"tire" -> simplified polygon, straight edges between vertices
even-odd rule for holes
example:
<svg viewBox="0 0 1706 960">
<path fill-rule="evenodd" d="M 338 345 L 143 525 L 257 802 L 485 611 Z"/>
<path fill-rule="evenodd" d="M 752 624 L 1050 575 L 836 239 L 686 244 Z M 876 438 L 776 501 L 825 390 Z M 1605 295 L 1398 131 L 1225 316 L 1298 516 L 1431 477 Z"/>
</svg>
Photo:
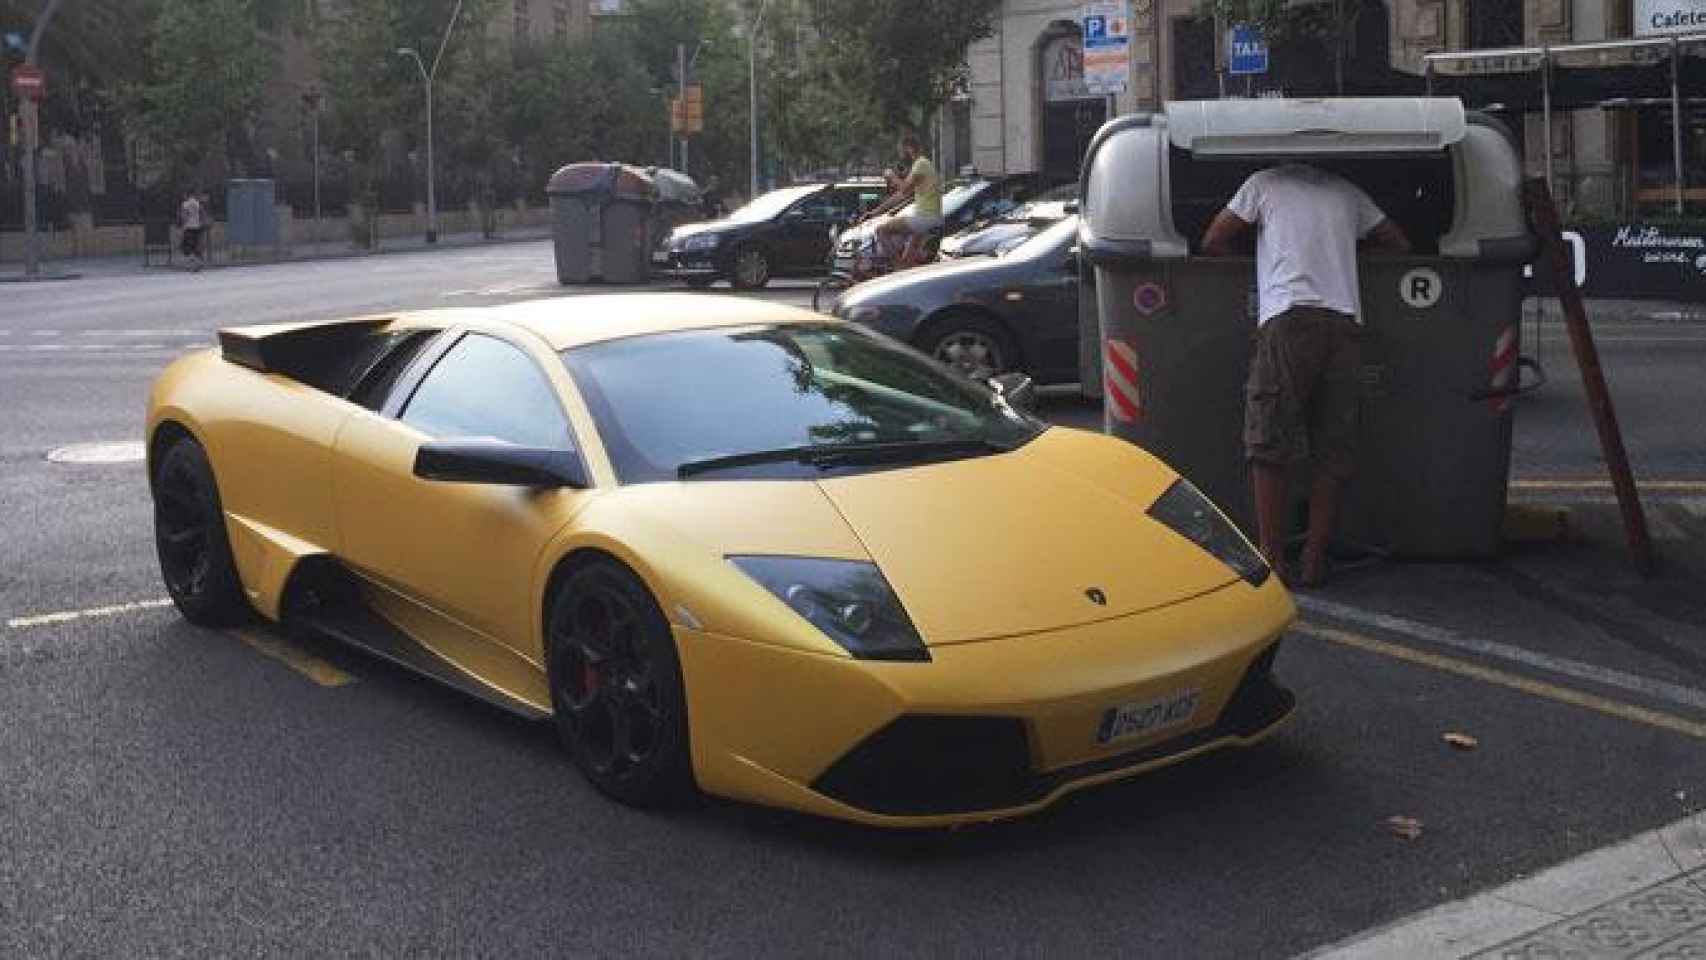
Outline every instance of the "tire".
<svg viewBox="0 0 1706 960">
<path fill-rule="evenodd" d="M 770 278 L 770 265 L 763 251 L 756 247 L 749 246 L 741 249 L 736 253 L 730 278 L 735 289 L 744 290 L 760 289 L 767 285 Z"/>
<path fill-rule="evenodd" d="M 1010 334 L 997 322 L 972 312 L 953 313 L 931 322 L 915 340 L 915 345 L 938 361 L 958 371 L 969 378 L 981 381 L 1017 368 L 1020 360 L 1017 348 Z"/>
<path fill-rule="evenodd" d="M 841 276 L 832 276 L 822 280 L 814 290 L 812 302 L 813 311 L 834 315 L 845 293 L 852 285 L 851 280 Z"/>
<path fill-rule="evenodd" d="M 176 439 L 156 462 L 153 484 L 155 540 L 162 576 L 172 601 L 187 621 L 201 627 L 226 627 L 241 624 L 254 616 L 234 563 L 213 471 L 199 442 L 187 436 Z"/>
<path fill-rule="evenodd" d="M 548 674 L 556 729 L 573 762 L 597 789 L 624 804 L 654 808 L 678 801 L 693 793 L 687 720 L 679 660 L 667 621 L 642 581 L 627 568 L 611 560 L 598 560 L 575 569 L 556 592 L 547 615 Z"/>
</svg>

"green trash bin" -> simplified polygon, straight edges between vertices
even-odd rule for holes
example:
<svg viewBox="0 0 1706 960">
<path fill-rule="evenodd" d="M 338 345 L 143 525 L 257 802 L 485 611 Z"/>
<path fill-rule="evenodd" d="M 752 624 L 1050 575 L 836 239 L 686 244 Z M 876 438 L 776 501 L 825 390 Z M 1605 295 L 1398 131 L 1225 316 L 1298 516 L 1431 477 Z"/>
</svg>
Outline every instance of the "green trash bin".
<svg viewBox="0 0 1706 960">
<path fill-rule="evenodd" d="M 1359 264 L 1364 329 L 1359 463 L 1343 499 L 1335 538 L 1340 545 L 1417 558 L 1480 558 L 1497 552 L 1506 498 L 1524 280 L 1521 271 L 1537 249 L 1520 207 L 1521 164 L 1507 131 L 1489 119 L 1466 113 L 1457 99 L 1349 98 L 1320 100 L 1242 100 L 1168 103 L 1163 113 L 1120 117 L 1101 128 L 1087 153 L 1082 184 L 1081 255 L 1098 280 L 1095 307 L 1081 318 L 1083 379 L 1102 388 L 1105 429 L 1157 454 L 1198 485 L 1247 531 L 1254 531 L 1249 475 L 1242 448 L 1243 390 L 1253 350 L 1256 311 L 1253 257 L 1209 258 L 1197 254 L 1202 231 L 1252 171 L 1280 161 L 1318 161 L 1357 182 L 1410 237 L 1416 252 L 1406 257 L 1364 257 Z M 1295 498 L 1306 495 L 1306 475 L 1290 484 Z"/>
</svg>

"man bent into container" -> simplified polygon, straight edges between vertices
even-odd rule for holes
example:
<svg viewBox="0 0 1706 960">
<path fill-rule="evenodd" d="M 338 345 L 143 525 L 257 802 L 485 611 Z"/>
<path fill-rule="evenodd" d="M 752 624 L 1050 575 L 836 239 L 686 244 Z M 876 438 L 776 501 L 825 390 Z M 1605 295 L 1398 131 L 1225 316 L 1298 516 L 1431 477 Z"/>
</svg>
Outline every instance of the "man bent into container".
<svg viewBox="0 0 1706 960">
<path fill-rule="evenodd" d="M 1244 441 L 1252 472 L 1260 549 L 1277 571 L 1283 571 L 1287 471 L 1290 463 L 1307 459 L 1313 466 L 1308 533 L 1302 559 L 1301 586 L 1320 586 L 1326 575 L 1325 551 L 1331 535 L 1341 483 L 1353 473 L 1357 444 L 1360 317 L 1357 265 L 1358 242 L 1373 250 L 1403 254 L 1411 248 L 1406 236 L 1361 189 L 1336 174 L 1311 165 L 1291 163 L 1263 170 L 1251 175 L 1209 226 L 1202 243 L 1205 254 L 1230 256 L 1250 230 L 1255 230 L 1259 318 L 1257 345 L 1246 389 Z"/>
</svg>

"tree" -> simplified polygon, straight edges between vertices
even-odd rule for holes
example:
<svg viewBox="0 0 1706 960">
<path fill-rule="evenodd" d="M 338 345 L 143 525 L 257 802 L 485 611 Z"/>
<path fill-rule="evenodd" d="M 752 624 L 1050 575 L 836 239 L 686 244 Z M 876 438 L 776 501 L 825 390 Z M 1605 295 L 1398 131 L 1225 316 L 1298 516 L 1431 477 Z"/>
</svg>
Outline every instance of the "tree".
<svg viewBox="0 0 1706 960">
<path fill-rule="evenodd" d="M 213 159 L 227 162 L 246 151 L 248 128 L 260 110 L 265 86 L 274 69 L 272 49 L 258 34 L 254 0 L 160 0 L 144 40 L 145 64 L 139 83 L 124 85 L 134 130 L 162 148 L 174 174 L 181 174 Z"/>
<path fill-rule="evenodd" d="M 817 5 L 817 27 L 829 67 L 843 88 L 867 91 L 875 103 L 881 122 L 890 129 L 923 127 L 935 109 L 967 76 L 965 57 L 969 45 L 991 35 L 1001 0 L 833 0 Z"/>
</svg>

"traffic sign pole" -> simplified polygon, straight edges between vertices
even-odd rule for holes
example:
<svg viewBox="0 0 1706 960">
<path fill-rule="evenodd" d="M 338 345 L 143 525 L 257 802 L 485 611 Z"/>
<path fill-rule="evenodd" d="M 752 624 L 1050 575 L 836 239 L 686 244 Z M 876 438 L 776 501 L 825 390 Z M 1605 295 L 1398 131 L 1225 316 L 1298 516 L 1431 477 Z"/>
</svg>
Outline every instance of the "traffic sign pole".
<svg viewBox="0 0 1706 960">
<path fill-rule="evenodd" d="M 32 279 L 39 275 L 40 263 L 36 225 L 36 163 L 39 140 L 38 125 L 38 105 L 35 99 L 24 97 L 22 105 L 25 127 L 25 156 L 23 166 L 25 248 L 25 278 Z M 33 28 L 25 57 L 25 65 L 35 69 L 39 42 L 62 0 L 48 0 Z"/>
</svg>

